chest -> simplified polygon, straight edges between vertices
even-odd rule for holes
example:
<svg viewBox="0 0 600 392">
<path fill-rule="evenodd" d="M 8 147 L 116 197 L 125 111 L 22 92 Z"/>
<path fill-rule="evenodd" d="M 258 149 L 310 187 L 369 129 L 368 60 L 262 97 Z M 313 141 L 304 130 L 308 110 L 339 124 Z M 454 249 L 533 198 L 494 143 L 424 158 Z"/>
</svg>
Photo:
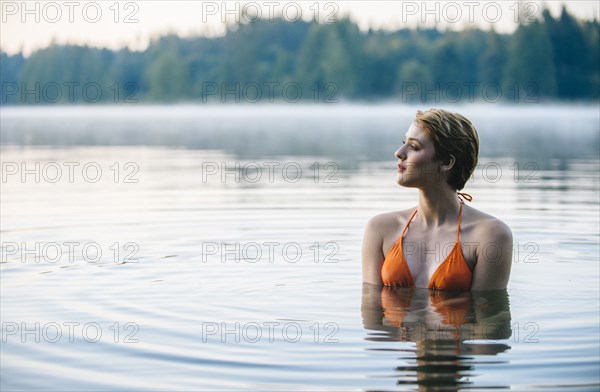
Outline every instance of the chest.
<svg viewBox="0 0 600 392">
<path fill-rule="evenodd" d="M 463 259 L 472 272 L 475 268 L 477 248 L 478 243 L 469 227 L 461 226 L 460 235 L 457 231 L 458 227 L 442 229 L 434 232 L 417 229 L 413 229 L 411 224 L 411 230 L 407 231 L 401 240 L 401 233 L 394 233 L 395 239 L 388 240 L 390 250 L 392 246 L 401 247 L 404 258 L 417 287 L 426 286 L 430 279 L 441 265 L 448 259 L 457 260 Z"/>
</svg>

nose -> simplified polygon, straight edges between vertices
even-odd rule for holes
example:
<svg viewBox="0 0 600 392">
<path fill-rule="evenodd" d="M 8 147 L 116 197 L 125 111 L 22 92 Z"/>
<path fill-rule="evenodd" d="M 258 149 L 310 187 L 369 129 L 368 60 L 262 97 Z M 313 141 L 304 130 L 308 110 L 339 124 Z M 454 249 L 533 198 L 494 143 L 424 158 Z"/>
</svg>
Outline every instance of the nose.
<svg viewBox="0 0 600 392">
<path fill-rule="evenodd" d="M 404 152 L 403 146 L 401 146 L 395 153 L 395 157 L 402 160 L 406 159 L 406 154 Z"/>
</svg>

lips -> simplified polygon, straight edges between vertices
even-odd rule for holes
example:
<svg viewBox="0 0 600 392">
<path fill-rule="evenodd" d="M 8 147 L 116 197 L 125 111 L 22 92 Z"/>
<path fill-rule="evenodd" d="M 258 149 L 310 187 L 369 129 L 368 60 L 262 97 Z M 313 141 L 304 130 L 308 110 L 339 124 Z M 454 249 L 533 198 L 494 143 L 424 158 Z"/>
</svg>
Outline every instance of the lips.
<svg viewBox="0 0 600 392">
<path fill-rule="evenodd" d="M 401 172 L 405 171 L 406 169 L 406 167 L 401 164 L 398 164 L 397 167 L 398 167 L 398 171 Z"/>
</svg>

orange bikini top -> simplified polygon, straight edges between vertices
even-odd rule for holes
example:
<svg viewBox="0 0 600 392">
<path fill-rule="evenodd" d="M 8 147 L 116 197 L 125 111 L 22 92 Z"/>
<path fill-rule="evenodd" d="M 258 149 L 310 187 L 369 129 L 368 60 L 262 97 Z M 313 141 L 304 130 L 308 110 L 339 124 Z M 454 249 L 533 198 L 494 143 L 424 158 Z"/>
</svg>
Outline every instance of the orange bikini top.
<svg viewBox="0 0 600 392">
<path fill-rule="evenodd" d="M 458 225 L 456 241 L 449 255 L 436 270 L 429 281 L 428 288 L 440 290 L 469 291 L 472 283 L 472 272 L 465 260 L 462 252 L 460 240 L 460 226 L 462 211 L 462 207 L 464 203 L 462 196 L 470 202 L 473 198 L 465 193 L 458 193 L 460 201 L 460 207 L 458 219 Z M 402 246 L 403 239 L 410 223 L 418 211 L 416 209 L 405 226 L 401 236 L 398 240 L 392 247 L 386 256 L 381 271 L 381 277 L 384 285 L 415 288 L 413 278 L 403 253 Z"/>
</svg>

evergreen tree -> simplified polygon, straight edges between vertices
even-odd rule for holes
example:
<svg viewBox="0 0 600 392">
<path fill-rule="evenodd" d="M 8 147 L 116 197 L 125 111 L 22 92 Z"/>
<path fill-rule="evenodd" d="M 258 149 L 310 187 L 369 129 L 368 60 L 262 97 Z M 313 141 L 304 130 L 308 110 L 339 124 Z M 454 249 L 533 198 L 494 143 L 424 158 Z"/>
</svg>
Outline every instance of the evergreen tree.
<svg viewBox="0 0 600 392">
<path fill-rule="evenodd" d="M 510 40 L 507 52 L 507 62 L 504 75 L 503 89 L 505 97 L 516 102 L 534 102 L 541 97 L 546 98 L 555 96 L 556 90 L 556 82 L 553 51 L 551 42 L 546 29 L 539 21 L 528 25 L 520 24 Z"/>
<path fill-rule="evenodd" d="M 586 61 L 581 61 L 587 58 L 587 51 L 586 42 L 578 22 L 569 14 L 564 6 L 563 7 L 559 20 L 555 20 L 551 15 L 549 11 L 545 10 L 543 14 L 548 33 L 551 39 L 554 55 L 555 72 L 557 84 L 557 93 L 559 97 L 571 99 L 586 95 L 587 69 Z"/>
<path fill-rule="evenodd" d="M 146 78 L 150 89 L 149 98 L 153 100 L 169 102 L 184 99 L 190 95 L 189 88 L 190 84 L 187 64 L 183 61 L 174 48 L 170 48 L 161 53 L 149 66 L 146 72 Z"/>
<path fill-rule="evenodd" d="M 591 98 L 598 100 L 600 97 L 600 24 L 597 19 L 593 21 L 585 22 L 582 27 L 588 49 L 588 52 L 585 59 L 580 60 L 586 63 L 587 89 L 584 97 Z"/>
<path fill-rule="evenodd" d="M 329 85 L 334 84 L 341 96 L 352 96 L 357 93 L 357 76 L 355 59 L 353 55 L 354 51 L 349 48 L 349 43 L 344 43 L 343 37 L 348 34 L 347 28 L 351 21 L 343 20 L 338 23 L 329 25 L 313 24 L 309 32 L 305 43 L 301 50 L 298 62 L 297 75 L 303 86 L 313 86 L 325 93 Z"/>
<path fill-rule="evenodd" d="M 500 34 L 499 34 L 492 28 L 488 34 L 486 47 L 479 59 L 478 68 L 478 79 L 482 86 L 493 84 L 501 85 L 502 81 L 503 72 L 506 62 L 506 51 L 505 44 Z"/>
</svg>

